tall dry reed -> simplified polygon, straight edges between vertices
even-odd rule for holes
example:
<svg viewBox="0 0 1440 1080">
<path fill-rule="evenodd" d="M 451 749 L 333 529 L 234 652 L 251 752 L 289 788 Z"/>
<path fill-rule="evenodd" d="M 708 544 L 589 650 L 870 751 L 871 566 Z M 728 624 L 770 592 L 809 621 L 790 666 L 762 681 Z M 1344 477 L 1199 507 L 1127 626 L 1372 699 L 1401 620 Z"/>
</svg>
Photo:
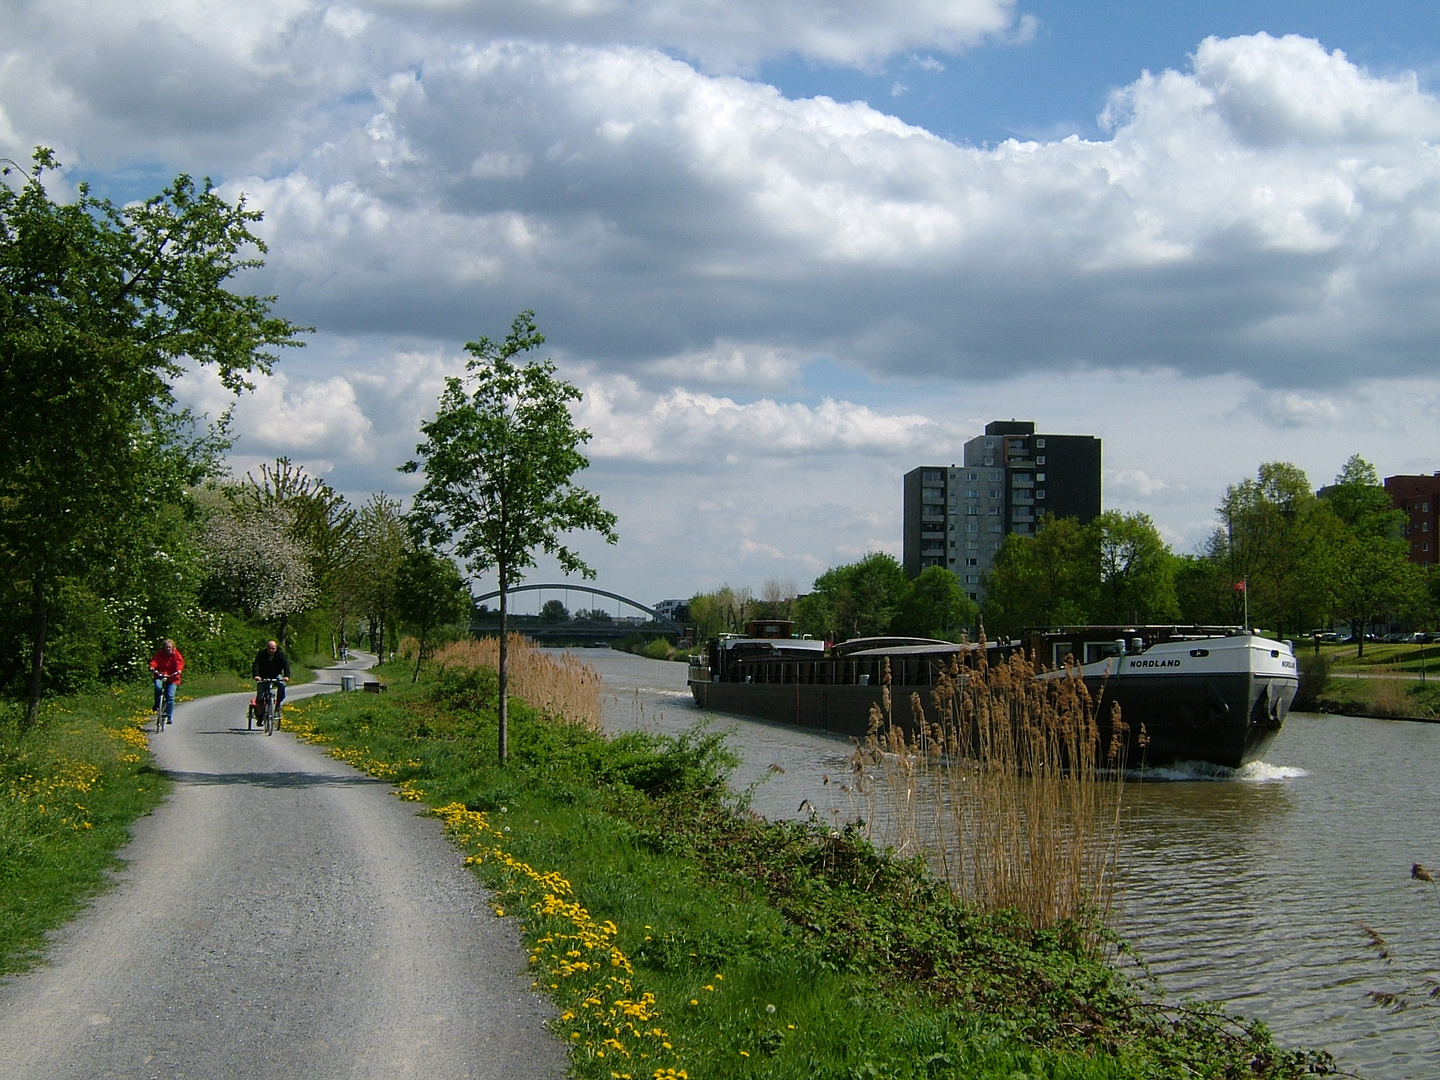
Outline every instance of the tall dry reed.
<svg viewBox="0 0 1440 1080">
<path fill-rule="evenodd" d="M 1098 928 L 1110 915 L 1115 887 L 1127 730 L 1114 706 L 1104 746 L 1095 702 L 1076 671 L 1055 672 L 1042 679 L 1021 654 L 991 666 L 982 647 L 951 663 L 931 693 L 928 711 L 917 692 L 910 697 L 911 723 L 896 722 L 887 666 L 881 706 L 872 710 L 872 733 L 853 755 L 854 793 L 864 802 L 872 839 L 903 854 L 922 854 L 962 897 L 984 910 L 1016 909 L 1038 928 L 1076 919 Z"/>
<path fill-rule="evenodd" d="M 583 724 L 595 731 L 601 730 L 603 680 L 594 668 L 574 656 L 543 651 L 520 634 L 510 634 L 507 652 L 508 668 L 508 692 L 541 712 Z M 430 661 L 440 668 L 451 667 L 497 669 L 499 661 L 499 638 L 487 637 L 451 643 L 437 650 Z"/>
</svg>

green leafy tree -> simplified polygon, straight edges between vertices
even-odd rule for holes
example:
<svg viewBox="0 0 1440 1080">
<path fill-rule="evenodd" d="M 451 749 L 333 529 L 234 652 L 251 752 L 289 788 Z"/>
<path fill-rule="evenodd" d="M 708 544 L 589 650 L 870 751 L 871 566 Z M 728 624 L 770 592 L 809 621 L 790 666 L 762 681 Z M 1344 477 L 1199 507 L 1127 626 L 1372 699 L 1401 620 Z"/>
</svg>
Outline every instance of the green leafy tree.
<svg viewBox="0 0 1440 1080">
<path fill-rule="evenodd" d="M 552 599 L 545 602 L 542 606 L 538 617 L 542 623 L 553 624 L 561 624 L 570 620 L 570 614 L 563 601 L 556 599 Z"/>
<path fill-rule="evenodd" d="M 985 579 L 986 597 L 981 609 L 987 628 L 1002 634 L 1015 634 L 1027 626 L 1091 623 L 1099 584 L 1099 563 L 1094 541 L 1096 536 L 1072 517 L 1048 517 L 1035 536 L 1007 535 Z"/>
<path fill-rule="evenodd" d="M 121 207 L 92 195 L 84 184 L 73 203 L 52 200 L 43 177 L 58 165 L 51 151 L 41 148 L 22 183 L 12 163 L 0 184 L 0 448 L 8 465 L 0 482 L 0 548 L 14 579 L 24 582 L 30 605 L 30 665 L 26 727 L 33 723 L 42 689 L 48 609 L 60 579 L 108 562 L 164 503 L 175 501 L 214 464 L 215 440 L 194 436 L 184 416 L 177 413 L 170 385 L 186 360 L 216 368 L 225 386 L 239 391 L 249 371 L 270 371 L 276 346 L 294 345 L 299 328 L 269 314 L 273 298 L 233 293 L 226 284 L 236 273 L 262 264 L 243 252 L 265 250 L 250 228 L 261 216 L 182 176 L 147 202 Z"/>
<path fill-rule="evenodd" d="M 408 529 L 398 501 L 380 492 L 372 495 L 361 508 L 356 519 L 356 552 L 353 569 L 360 607 L 368 623 L 371 646 L 384 661 L 387 635 L 391 630 L 392 615 L 395 610 L 399 569 L 407 547 Z"/>
<path fill-rule="evenodd" d="M 900 602 L 891 629 L 901 634 L 956 640 L 975 623 L 978 616 L 978 607 L 966 594 L 955 574 L 940 566 L 931 566 L 924 569 L 908 586 Z"/>
<path fill-rule="evenodd" d="M 578 388 L 558 378 L 552 361 L 516 363 L 517 357 L 544 344 L 530 310 L 517 316 L 502 343 L 483 338 L 468 344 L 467 378 L 447 378 L 436 417 L 422 425 L 416 459 L 401 467 L 406 472 L 424 471 L 425 482 L 413 501 L 412 518 L 433 543 L 450 546 L 475 574 L 495 570 L 500 604 L 499 755 L 502 764 L 508 756 L 507 649 L 508 591 L 533 564 L 539 549 L 554 557 L 563 571 L 593 578 L 595 573 L 561 537 L 573 530 L 595 530 L 609 543 L 617 542 L 615 515 L 603 509 L 597 495 L 575 484 L 572 477 L 589 464 L 579 449 L 591 435 L 575 425 L 568 406 L 582 397 Z"/>
<path fill-rule="evenodd" d="M 884 634 L 888 632 L 908 587 L 908 582 L 898 561 L 888 553 L 872 552 L 857 562 L 830 569 L 815 580 L 812 595 L 820 598 L 815 608 L 829 611 L 831 623 L 822 631 L 827 635 L 833 633 L 838 640 Z"/>
<path fill-rule="evenodd" d="M 396 610 L 402 622 L 416 634 L 418 641 L 416 667 L 411 682 L 417 681 L 422 662 L 428 657 L 434 631 L 439 627 L 456 623 L 469 616 L 472 605 L 471 595 L 454 563 L 433 551 L 423 548 L 415 548 L 406 552 L 401 560 L 397 577 Z"/>
<path fill-rule="evenodd" d="M 1329 608 L 1333 550 L 1332 513 L 1315 495 L 1304 472 L 1288 462 L 1273 462 L 1260 465 L 1256 478 L 1228 487 L 1218 510 L 1223 525 L 1211 542 L 1211 556 L 1228 569 L 1231 586 L 1242 581 L 1247 584 L 1251 623 L 1302 632 Z M 1233 620 L 1239 622 L 1242 594 L 1236 593 L 1237 602 Z"/>
<path fill-rule="evenodd" d="M 1349 622 L 1358 642 L 1357 655 L 1363 656 L 1366 628 L 1387 616 L 1424 608 L 1424 572 L 1408 561 L 1404 529 L 1407 519 L 1403 511 L 1396 510 L 1373 465 L 1353 454 L 1333 483 L 1320 491 L 1321 504 L 1332 513 L 1338 527 L 1331 528 L 1327 578 L 1336 613 Z"/>
<path fill-rule="evenodd" d="M 1149 516 L 1142 513 L 1125 514 L 1114 510 L 1100 515 L 1084 527 L 1091 533 L 1099 562 L 1099 581 L 1091 616 L 1100 623 L 1148 623 L 1168 621 L 1177 617 L 1179 612 L 1174 580 L 1175 558 Z"/>
</svg>

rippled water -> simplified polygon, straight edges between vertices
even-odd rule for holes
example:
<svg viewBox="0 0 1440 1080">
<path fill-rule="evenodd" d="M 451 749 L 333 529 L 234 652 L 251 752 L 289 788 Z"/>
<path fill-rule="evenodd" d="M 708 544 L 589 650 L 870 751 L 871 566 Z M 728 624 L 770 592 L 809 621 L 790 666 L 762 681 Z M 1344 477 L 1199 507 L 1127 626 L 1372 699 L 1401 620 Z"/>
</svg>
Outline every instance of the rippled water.
<svg viewBox="0 0 1440 1080">
<path fill-rule="evenodd" d="M 1367 946 L 1359 924 L 1371 925 L 1389 941 L 1421 998 L 1425 976 L 1440 976 L 1440 903 L 1432 886 L 1409 880 L 1410 867 L 1416 860 L 1440 871 L 1440 726 L 1294 713 L 1264 762 L 1220 779 L 1168 769 L 1160 781 L 1128 785 L 1120 932 L 1172 996 L 1219 1000 L 1228 1010 L 1263 1020 L 1284 1044 L 1329 1049 L 1344 1067 L 1376 1080 L 1440 1077 L 1440 1006 L 1390 1014 L 1369 1003 L 1368 991 L 1405 991 L 1406 975 L 1399 966 L 1386 967 Z M 844 816 L 855 812 L 832 779 L 845 777 L 850 741 L 754 720 L 711 714 L 715 723 L 734 732 L 730 745 L 743 756 L 736 786 L 758 783 L 752 806 L 767 817 L 797 816 L 805 803 Z M 601 671 L 611 692 L 606 708 L 607 727 L 679 732 L 704 718 L 685 691 L 686 667 L 601 649 L 581 653 Z"/>
</svg>

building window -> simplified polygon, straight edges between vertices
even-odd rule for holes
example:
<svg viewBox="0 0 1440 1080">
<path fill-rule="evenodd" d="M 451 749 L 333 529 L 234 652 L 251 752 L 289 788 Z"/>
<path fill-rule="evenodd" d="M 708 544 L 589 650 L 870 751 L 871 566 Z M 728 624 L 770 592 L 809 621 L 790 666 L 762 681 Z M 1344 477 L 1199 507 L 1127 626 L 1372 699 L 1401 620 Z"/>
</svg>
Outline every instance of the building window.
<svg viewBox="0 0 1440 1080">
<path fill-rule="evenodd" d="M 1000 516 L 1000 507 L 991 507 L 988 512 L 990 516 Z"/>
<path fill-rule="evenodd" d="M 1046 455 L 1038 455 L 1036 458 L 1036 462 L 1038 465 L 1042 465 L 1046 464 Z"/>
<path fill-rule="evenodd" d="M 956 548 L 956 540 L 949 540 L 949 547 L 952 549 Z"/>
<path fill-rule="evenodd" d="M 1421 523 L 1421 532 L 1428 532 L 1428 521 L 1426 521 Z"/>
<path fill-rule="evenodd" d="M 986 439 L 984 443 L 984 448 L 989 450 L 994 448 L 995 444 L 993 439 Z"/>
<path fill-rule="evenodd" d="M 978 575 L 968 574 L 964 577 L 967 584 L 974 584 L 978 583 Z"/>
<path fill-rule="evenodd" d="M 973 601 L 978 600 L 978 594 L 975 592 L 969 592 L 969 598 Z"/>
<path fill-rule="evenodd" d="M 1420 546 L 1422 551 L 1428 551 L 1428 541 L 1422 541 Z"/>
<path fill-rule="evenodd" d="M 967 539 L 965 545 L 967 549 L 971 550 L 978 549 L 978 540 L 974 539 Z M 970 532 L 974 530 L 966 530 Z"/>
<path fill-rule="evenodd" d="M 965 495 L 966 499 L 978 499 L 979 495 L 978 489 L 967 489 Z"/>
<path fill-rule="evenodd" d="M 978 558 L 972 557 L 967 557 L 965 565 L 970 566 L 978 566 Z"/>
<path fill-rule="evenodd" d="M 978 480 L 978 473 L 974 472 L 968 472 L 967 475 L 967 480 L 973 482 Z"/>
<path fill-rule="evenodd" d="M 986 456 L 984 459 L 984 464 L 988 466 L 992 466 L 994 464 L 994 460 L 993 456 Z"/>
<path fill-rule="evenodd" d="M 967 533 L 973 533 L 979 531 L 978 523 L 974 522 L 967 522 L 966 529 Z"/>
<path fill-rule="evenodd" d="M 1047 510 L 1043 507 L 1036 507 L 1035 514 L 1037 519 L 1044 516 Z"/>
<path fill-rule="evenodd" d="M 1046 496 L 1045 490 L 1037 490 L 1035 493 L 1035 498 L 1038 500 L 1044 499 Z"/>
<path fill-rule="evenodd" d="M 1003 489 L 991 489 L 989 496 L 992 499 L 999 499 L 1003 497 Z"/>
<path fill-rule="evenodd" d="M 1037 472 L 1035 475 L 1035 480 L 1038 482 L 1044 482 L 1046 478 L 1046 474 L 1042 472 Z"/>
<path fill-rule="evenodd" d="M 1046 440 L 1043 438 L 1035 438 L 1035 446 L 1038 448 L 1045 448 L 1046 444 Z"/>
</svg>

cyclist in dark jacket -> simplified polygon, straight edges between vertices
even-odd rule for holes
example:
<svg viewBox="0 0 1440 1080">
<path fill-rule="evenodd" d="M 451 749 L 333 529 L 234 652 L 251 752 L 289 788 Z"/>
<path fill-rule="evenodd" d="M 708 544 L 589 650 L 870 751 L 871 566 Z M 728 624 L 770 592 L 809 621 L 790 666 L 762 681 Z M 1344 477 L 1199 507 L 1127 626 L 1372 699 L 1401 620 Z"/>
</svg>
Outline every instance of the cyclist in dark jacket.
<svg viewBox="0 0 1440 1080">
<path fill-rule="evenodd" d="M 285 653 L 279 649 L 276 640 L 270 640 L 257 655 L 252 666 L 252 676 L 258 681 L 262 679 L 281 679 L 277 687 L 276 708 L 278 709 L 285 699 L 286 689 L 284 680 L 288 680 L 291 675 L 290 665 Z"/>
</svg>

